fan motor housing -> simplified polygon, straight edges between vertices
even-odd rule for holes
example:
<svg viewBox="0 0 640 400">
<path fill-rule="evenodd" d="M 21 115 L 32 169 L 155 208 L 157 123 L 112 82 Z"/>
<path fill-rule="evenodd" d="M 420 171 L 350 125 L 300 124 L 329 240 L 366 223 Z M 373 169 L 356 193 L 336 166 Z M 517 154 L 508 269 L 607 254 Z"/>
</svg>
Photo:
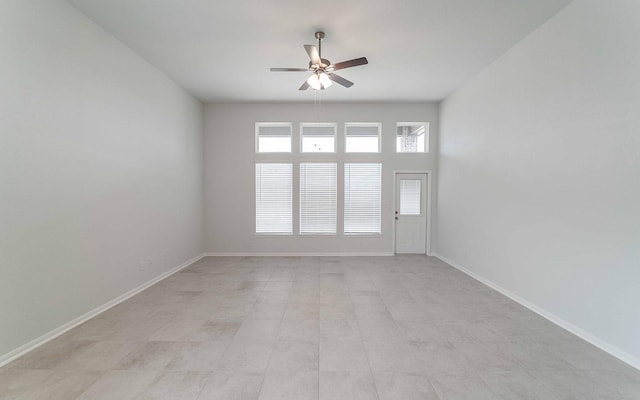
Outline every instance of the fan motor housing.
<svg viewBox="0 0 640 400">
<path fill-rule="evenodd" d="M 318 68 L 315 69 L 323 69 L 331 65 L 331 62 L 328 60 L 324 58 L 321 58 L 321 65 L 318 65 Z M 313 67 L 314 64 L 310 61 L 309 64 L 309 69 L 311 70 L 315 70 Z"/>
</svg>

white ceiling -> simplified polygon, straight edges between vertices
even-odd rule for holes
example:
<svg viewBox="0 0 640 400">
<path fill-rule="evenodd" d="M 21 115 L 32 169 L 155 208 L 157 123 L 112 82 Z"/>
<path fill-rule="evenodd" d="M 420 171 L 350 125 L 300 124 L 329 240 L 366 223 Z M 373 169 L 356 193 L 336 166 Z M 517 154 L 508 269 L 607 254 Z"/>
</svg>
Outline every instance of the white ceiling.
<svg viewBox="0 0 640 400">
<path fill-rule="evenodd" d="M 368 58 L 370 64 L 340 71 L 340 75 L 356 83 L 349 89 L 335 85 L 321 93 L 322 101 L 439 101 L 445 97 L 564 7 L 569 0 L 324 0 L 68 0 L 75 6 L 203 102 L 242 101 L 313 101 L 317 93 L 311 90 L 301 92 L 297 90 L 309 74 L 305 72 L 269 72 L 270 67 L 307 67 L 308 58 L 302 44 L 315 44 L 314 32 L 320 29 L 327 33 L 323 43 L 323 56 L 334 63 L 363 56 Z"/>
</svg>

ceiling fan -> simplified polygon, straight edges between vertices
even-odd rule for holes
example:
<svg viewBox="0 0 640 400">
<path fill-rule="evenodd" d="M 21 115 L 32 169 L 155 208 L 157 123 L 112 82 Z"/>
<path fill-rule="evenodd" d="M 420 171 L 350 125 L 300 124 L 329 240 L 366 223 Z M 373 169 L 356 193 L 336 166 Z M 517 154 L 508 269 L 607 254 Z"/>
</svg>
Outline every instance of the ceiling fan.
<svg viewBox="0 0 640 400">
<path fill-rule="evenodd" d="M 351 87 L 354 83 L 334 73 L 334 71 L 361 65 L 368 64 L 366 57 L 362 57 L 333 64 L 328 60 L 321 57 L 321 43 L 325 36 L 325 32 L 316 32 L 315 35 L 318 41 L 318 46 L 310 45 L 304 45 L 305 50 L 309 56 L 310 60 L 308 68 L 271 68 L 270 71 L 275 72 L 279 72 L 284 71 L 288 72 L 293 71 L 299 71 L 312 72 L 312 74 L 302 85 L 298 90 L 305 90 L 310 87 L 315 90 L 323 90 L 331 86 L 333 81 L 347 88 Z"/>
</svg>

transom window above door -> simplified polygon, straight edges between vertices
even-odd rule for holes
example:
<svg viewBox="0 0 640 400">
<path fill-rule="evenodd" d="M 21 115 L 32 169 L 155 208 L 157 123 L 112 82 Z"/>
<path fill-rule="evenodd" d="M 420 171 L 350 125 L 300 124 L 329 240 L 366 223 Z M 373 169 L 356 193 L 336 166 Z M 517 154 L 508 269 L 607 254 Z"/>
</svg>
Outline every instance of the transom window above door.
<svg viewBox="0 0 640 400">
<path fill-rule="evenodd" d="M 429 143 L 429 123 L 398 123 L 396 131 L 396 152 L 401 153 L 425 153 L 429 151 L 428 145 Z"/>
</svg>

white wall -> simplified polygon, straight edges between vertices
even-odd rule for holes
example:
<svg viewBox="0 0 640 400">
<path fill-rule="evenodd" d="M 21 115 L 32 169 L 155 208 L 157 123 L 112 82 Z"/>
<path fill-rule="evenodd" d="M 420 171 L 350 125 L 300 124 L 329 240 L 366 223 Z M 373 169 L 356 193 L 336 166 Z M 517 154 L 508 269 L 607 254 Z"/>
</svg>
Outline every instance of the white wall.
<svg viewBox="0 0 640 400">
<path fill-rule="evenodd" d="M 225 253 L 389 253 L 393 251 L 392 231 L 393 223 L 393 172 L 401 170 L 432 170 L 435 174 L 436 162 L 434 151 L 437 147 L 437 105 L 427 103 L 421 104 L 390 104 L 376 103 L 368 104 L 340 103 L 297 104 L 211 104 L 206 106 L 205 117 L 205 157 L 206 161 L 205 184 L 206 219 L 205 247 L 208 252 Z M 344 122 L 381 122 L 383 155 L 367 158 L 373 160 L 381 160 L 383 164 L 382 221 L 382 235 L 373 237 L 336 235 L 328 237 L 272 236 L 255 236 L 255 160 L 282 160 L 291 159 L 262 155 L 255 157 L 255 122 L 292 122 L 294 126 L 293 148 L 299 148 L 299 122 L 338 122 L 338 144 L 343 144 Z M 397 122 L 430 122 L 430 154 L 395 154 L 395 134 Z M 358 157 L 340 152 L 336 155 L 318 155 L 318 160 L 327 160 L 335 157 L 341 162 Z M 298 196 L 294 192 L 294 209 Z M 329 90 L 347 90 L 337 87 Z M 339 203 L 342 192 L 338 191 Z"/>
<path fill-rule="evenodd" d="M 0 356 L 60 326 L 201 253 L 203 249 L 202 142 L 203 111 L 200 103 L 66 2 L 55 0 L 3 0 L 0 4 Z"/>
<path fill-rule="evenodd" d="M 640 105 L 640 2 L 633 0 L 606 2 L 598 0 L 576 0 L 441 104 L 441 123 L 438 206 L 438 254 L 567 322 L 595 342 L 638 366 L 640 361 Z"/>
</svg>

